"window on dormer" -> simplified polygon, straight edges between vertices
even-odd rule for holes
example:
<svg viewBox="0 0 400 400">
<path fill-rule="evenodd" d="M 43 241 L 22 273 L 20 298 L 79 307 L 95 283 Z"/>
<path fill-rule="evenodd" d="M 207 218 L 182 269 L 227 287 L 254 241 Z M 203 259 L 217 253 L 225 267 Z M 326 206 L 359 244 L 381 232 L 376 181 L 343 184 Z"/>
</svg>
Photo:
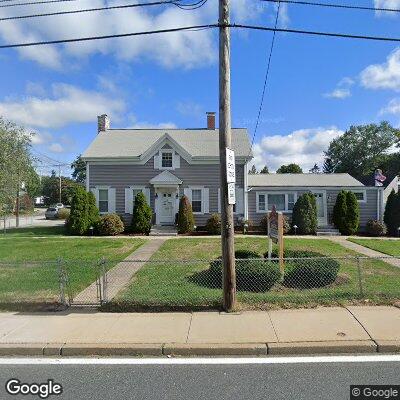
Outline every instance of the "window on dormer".
<svg viewBox="0 0 400 400">
<path fill-rule="evenodd" d="M 161 164 L 162 168 L 172 168 L 173 166 L 173 155 L 171 151 L 163 151 L 161 155 Z"/>
</svg>

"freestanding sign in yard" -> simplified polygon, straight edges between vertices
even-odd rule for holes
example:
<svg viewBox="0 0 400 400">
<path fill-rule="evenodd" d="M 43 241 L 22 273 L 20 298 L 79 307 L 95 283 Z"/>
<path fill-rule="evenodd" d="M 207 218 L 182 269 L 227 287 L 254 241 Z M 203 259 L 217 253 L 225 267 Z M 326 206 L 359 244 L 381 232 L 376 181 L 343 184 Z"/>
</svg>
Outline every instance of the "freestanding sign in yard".
<svg viewBox="0 0 400 400">
<path fill-rule="evenodd" d="M 271 259 L 272 255 L 272 244 L 273 242 L 278 244 L 278 251 L 279 263 L 280 269 L 283 274 L 284 270 L 284 255 L 283 232 L 283 216 L 282 212 L 277 212 L 274 204 L 271 211 L 268 214 L 268 258 Z"/>
</svg>

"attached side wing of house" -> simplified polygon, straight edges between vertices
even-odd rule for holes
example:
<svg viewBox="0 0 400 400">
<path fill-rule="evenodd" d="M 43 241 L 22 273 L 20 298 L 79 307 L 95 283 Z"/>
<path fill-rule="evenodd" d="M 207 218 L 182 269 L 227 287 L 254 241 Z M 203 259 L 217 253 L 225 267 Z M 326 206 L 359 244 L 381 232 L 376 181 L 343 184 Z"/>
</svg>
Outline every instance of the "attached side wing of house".
<svg viewBox="0 0 400 400">
<path fill-rule="evenodd" d="M 220 192 L 218 131 L 215 127 L 214 114 L 207 117 L 208 129 L 110 129 L 108 117 L 104 115 L 99 117 L 99 133 L 82 156 L 87 165 L 87 190 L 91 190 L 95 195 L 98 207 L 101 213 L 118 213 L 127 225 L 131 222 L 135 196 L 140 190 L 144 193 L 154 213 L 153 223 L 157 225 L 174 225 L 181 195 L 186 195 L 192 204 L 196 225 L 203 227 L 211 214 L 220 211 L 219 202 Z M 250 145 L 246 129 L 232 129 L 232 146 L 236 156 L 236 193 L 235 218 L 237 223 L 241 218 L 247 218 L 247 164 L 251 157 Z"/>
</svg>

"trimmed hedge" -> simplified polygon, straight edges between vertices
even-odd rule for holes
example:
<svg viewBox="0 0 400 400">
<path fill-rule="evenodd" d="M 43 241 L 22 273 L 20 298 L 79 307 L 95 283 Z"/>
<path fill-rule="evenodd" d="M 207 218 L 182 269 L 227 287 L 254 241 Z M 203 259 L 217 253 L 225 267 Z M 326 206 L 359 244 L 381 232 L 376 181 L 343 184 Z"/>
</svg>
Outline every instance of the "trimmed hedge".
<svg viewBox="0 0 400 400">
<path fill-rule="evenodd" d="M 360 214 L 359 205 L 356 197 L 354 193 L 350 191 L 343 190 L 338 194 L 333 210 L 333 222 L 336 228 L 339 229 L 340 233 L 346 235 L 353 235 L 357 232 L 359 228 Z"/>
<path fill-rule="evenodd" d="M 366 225 L 366 233 L 370 236 L 377 236 L 375 237 L 381 236 L 385 236 L 387 232 L 387 229 L 385 224 L 377 220 L 369 220 Z"/>
<path fill-rule="evenodd" d="M 265 292 L 269 290 L 278 282 L 281 277 L 281 274 L 278 263 L 274 262 L 270 262 L 264 259 L 260 258 L 258 259 L 250 259 L 236 260 L 236 286 L 238 291 L 261 292 Z M 222 282 L 222 259 L 218 259 L 210 262 L 209 275 L 209 279 L 219 283 Z"/>
<path fill-rule="evenodd" d="M 262 258 L 260 254 L 254 251 L 250 250 L 236 250 L 235 253 L 235 259 L 247 259 Z"/>
<path fill-rule="evenodd" d="M 283 284 L 288 287 L 297 288 L 314 288 L 323 287 L 332 284 L 336 280 L 340 267 L 340 263 L 336 260 L 317 252 L 306 250 L 286 250 L 284 252 L 284 258 L 298 258 L 295 260 L 286 260 Z M 275 249 L 272 254 L 272 257 L 277 258 L 278 254 Z M 304 261 L 300 259 L 304 257 Z"/>
<path fill-rule="evenodd" d="M 205 230 L 211 235 L 220 235 L 221 233 L 221 218 L 219 214 L 215 213 L 216 214 L 212 214 L 210 218 L 207 220 Z"/>
<path fill-rule="evenodd" d="M 191 204 L 188 198 L 185 195 L 181 197 L 179 204 L 179 209 L 177 221 L 178 229 L 178 233 L 181 234 L 189 233 L 194 231 L 194 218 Z"/>
<path fill-rule="evenodd" d="M 149 235 L 151 229 L 152 223 L 151 225 L 153 213 L 151 208 L 148 204 L 145 195 L 140 191 L 135 198 L 135 202 L 132 219 L 131 228 L 132 232 L 135 233 Z"/>
<path fill-rule="evenodd" d="M 112 236 L 120 234 L 124 231 L 124 225 L 122 220 L 120 216 L 116 214 L 108 214 L 101 216 L 96 226 L 97 227 L 97 231 L 100 235 L 107 236 Z"/>
<path fill-rule="evenodd" d="M 397 236 L 398 232 L 397 230 L 400 225 L 400 192 L 395 193 L 394 188 L 388 197 L 385 208 L 384 217 L 384 222 L 386 223 L 389 235 L 393 236 Z"/>
<path fill-rule="evenodd" d="M 298 198 L 295 204 L 293 209 L 292 220 L 292 228 L 295 224 L 297 227 L 297 233 L 302 234 L 315 234 L 317 229 L 317 208 L 315 196 L 311 193 L 305 193 Z"/>
</svg>

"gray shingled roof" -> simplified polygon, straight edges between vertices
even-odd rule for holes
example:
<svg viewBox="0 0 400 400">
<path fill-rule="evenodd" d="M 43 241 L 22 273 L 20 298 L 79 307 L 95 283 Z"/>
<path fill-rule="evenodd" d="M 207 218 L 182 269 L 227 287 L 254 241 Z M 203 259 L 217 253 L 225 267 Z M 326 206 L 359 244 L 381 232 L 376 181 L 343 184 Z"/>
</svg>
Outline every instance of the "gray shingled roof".
<svg viewBox="0 0 400 400">
<path fill-rule="evenodd" d="M 282 186 L 299 187 L 353 187 L 358 186 L 363 187 L 364 185 L 353 177 L 346 173 L 326 174 L 320 174 L 305 173 L 301 174 L 251 174 L 248 178 L 248 183 L 249 187 L 278 187 Z"/>
<path fill-rule="evenodd" d="M 181 146 L 188 153 L 193 157 L 215 157 L 219 156 L 218 144 L 219 139 L 218 137 L 219 133 L 218 129 L 214 130 L 201 129 L 111 129 L 104 132 L 99 133 L 83 154 L 83 158 L 107 158 L 130 157 L 139 157 L 158 141 L 167 134 Z M 249 155 L 250 145 L 246 129 L 232 129 L 232 147 L 235 152 L 237 157 L 246 157 Z"/>
</svg>

